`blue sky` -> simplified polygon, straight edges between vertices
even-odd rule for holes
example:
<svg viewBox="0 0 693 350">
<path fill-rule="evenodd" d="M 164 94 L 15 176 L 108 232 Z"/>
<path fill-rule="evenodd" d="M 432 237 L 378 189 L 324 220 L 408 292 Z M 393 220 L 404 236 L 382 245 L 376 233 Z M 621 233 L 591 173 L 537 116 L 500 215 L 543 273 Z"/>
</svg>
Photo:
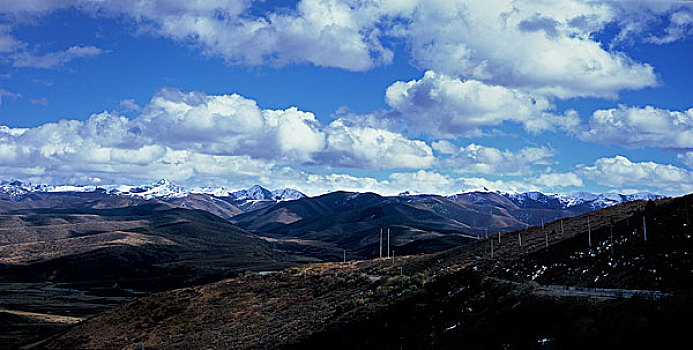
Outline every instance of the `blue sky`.
<svg viewBox="0 0 693 350">
<path fill-rule="evenodd" d="M 73 1 L 65 0 L 3 1 L 0 15 L 0 177 L 55 184 L 141 184 L 167 177 L 180 184 L 243 187 L 258 183 L 271 188 L 295 187 L 311 195 L 340 189 L 392 193 L 400 192 L 453 193 L 484 188 L 503 191 L 592 192 L 653 192 L 676 194 L 693 192 L 693 117 L 692 56 L 693 8 L 685 2 L 626 2 L 446 1 L 389 0 L 377 1 L 320 0 L 250 2 L 241 0 L 215 0 L 192 3 L 174 0 Z"/>
</svg>

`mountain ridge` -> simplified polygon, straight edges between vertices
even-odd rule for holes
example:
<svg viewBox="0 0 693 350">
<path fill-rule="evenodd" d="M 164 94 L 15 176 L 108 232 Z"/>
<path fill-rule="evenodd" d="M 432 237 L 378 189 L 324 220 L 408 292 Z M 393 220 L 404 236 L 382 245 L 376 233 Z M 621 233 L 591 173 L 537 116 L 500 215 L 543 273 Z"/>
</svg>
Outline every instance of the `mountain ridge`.
<svg viewBox="0 0 693 350">
<path fill-rule="evenodd" d="M 309 197 L 296 189 L 288 188 L 270 190 L 259 185 L 254 185 L 246 189 L 231 190 L 221 186 L 215 187 L 185 186 L 177 185 L 169 179 L 162 179 L 150 184 L 136 186 L 128 185 L 107 185 L 103 186 L 87 185 L 34 185 L 18 180 L 0 180 L 0 195 L 11 196 L 19 196 L 31 193 L 83 192 L 95 192 L 102 191 L 108 194 L 138 197 L 145 199 L 161 199 L 166 200 L 180 198 L 193 194 L 205 194 L 217 197 L 223 197 L 238 201 L 284 201 L 295 200 Z M 407 197 L 440 196 L 455 201 L 458 197 L 468 195 L 487 196 L 497 194 L 510 200 L 522 208 L 535 206 L 540 204 L 549 205 L 551 209 L 568 209 L 572 207 L 585 206 L 590 209 L 595 210 L 634 200 L 654 200 L 669 197 L 664 195 L 647 192 L 641 192 L 629 194 L 623 194 L 611 192 L 595 193 L 581 191 L 569 193 L 545 193 L 533 191 L 517 193 L 509 192 L 473 190 L 450 195 L 426 194 L 412 194 L 407 191 L 396 195 L 381 197 Z M 313 198 L 332 193 L 345 191 L 333 191 L 309 198 Z M 368 192 L 349 192 L 356 194 L 364 194 Z"/>
</svg>

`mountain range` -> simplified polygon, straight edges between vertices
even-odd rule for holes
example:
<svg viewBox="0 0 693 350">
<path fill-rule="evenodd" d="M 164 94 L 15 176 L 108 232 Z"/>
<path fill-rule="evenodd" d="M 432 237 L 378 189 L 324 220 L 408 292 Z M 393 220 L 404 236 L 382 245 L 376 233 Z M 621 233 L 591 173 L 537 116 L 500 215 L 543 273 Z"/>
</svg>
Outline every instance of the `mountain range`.
<svg viewBox="0 0 693 350">
<path fill-rule="evenodd" d="M 663 196 L 645 193 L 633 195 L 579 193 L 567 195 L 532 192 L 523 193 L 471 192 L 446 196 L 430 194 L 383 196 L 378 194 L 340 191 L 309 197 L 294 189 L 269 190 L 257 185 L 246 189 L 232 191 L 222 187 L 183 187 L 166 180 L 143 186 L 63 186 L 31 185 L 14 180 L 0 182 L 0 211 L 33 210 L 57 210 L 110 209 L 144 205 L 149 202 L 164 203 L 172 208 L 181 208 L 206 211 L 261 239 L 268 240 L 275 246 L 304 258 L 333 261 L 342 259 L 345 254 L 357 259 L 371 258 L 380 255 L 380 230 L 386 237 L 389 231 L 392 249 L 399 254 L 429 253 L 468 243 L 481 237 L 551 222 L 563 217 L 570 217 L 628 201 L 657 199 Z"/>
<path fill-rule="evenodd" d="M 195 194 L 204 194 L 232 201 L 284 201 L 295 200 L 308 197 L 296 189 L 287 188 L 276 190 L 269 190 L 259 185 L 255 185 L 247 189 L 231 190 L 224 187 L 206 187 L 194 186 L 188 187 L 177 185 L 168 179 L 162 179 L 154 183 L 136 186 L 126 185 L 108 185 L 102 186 L 86 185 L 34 185 L 17 180 L 0 180 L 0 195 L 16 197 L 32 193 L 67 193 L 74 192 L 78 193 L 99 192 L 111 195 L 122 195 L 150 199 L 171 200 Z M 567 194 L 528 192 L 521 193 L 484 191 L 474 191 L 446 196 L 442 196 L 454 201 L 461 197 L 476 197 L 472 200 L 483 204 L 485 195 L 498 194 L 510 200 L 520 207 L 524 208 L 569 209 L 583 206 L 592 210 L 603 208 L 634 200 L 651 200 L 663 198 L 666 196 L 646 192 L 623 195 L 616 193 L 597 194 L 586 192 L 578 192 Z M 417 197 L 434 195 L 420 194 L 414 195 L 404 192 L 396 197 Z"/>
</svg>

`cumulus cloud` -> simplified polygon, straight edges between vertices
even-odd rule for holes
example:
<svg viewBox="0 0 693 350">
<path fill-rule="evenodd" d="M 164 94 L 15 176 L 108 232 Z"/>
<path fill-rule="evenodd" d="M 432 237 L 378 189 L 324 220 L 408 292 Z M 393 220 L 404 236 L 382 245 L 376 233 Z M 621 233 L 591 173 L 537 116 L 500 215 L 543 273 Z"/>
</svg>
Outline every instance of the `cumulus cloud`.
<svg viewBox="0 0 693 350">
<path fill-rule="evenodd" d="M 408 172 L 395 172 L 380 180 L 369 176 L 362 177 L 338 173 L 320 174 L 310 173 L 289 168 L 273 170 L 271 177 L 261 177 L 260 182 L 270 187 L 297 187 L 303 192 L 310 195 L 316 195 L 339 190 L 364 192 L 369 191 L 387 195 L 393 195 L 407 191 L 411 193 L 434 194 L 448 195 L 470 191 L 490 191 L 511 192 L 544 191 L 581 186 L 581 179 L 575 173 L 548 173 L 536 178 L 506 178 L 492 179 L 481 177 L 467 177 L 453 176 L 430 170 L 420 170 Z"/>
<path fill-rule="evenodd" d="M 682 112 L 656 108 L 651 106 L 641 108 L 621 105 L 617 108 L 595 111 L 589 120 L 588 129 L 578 135 L 582 140 L 607 144 L 616 144 L 627 148 L 644 147 L 653 147 L 683 149 L 693 149 L 693 108 Z"/>
<path fill-rule="evenodd" d="M 301 111 L 294 107 L 283 110 L 261 109 L 255 101 L 236 95 L 209 95 L 197 92 L 183 92 L 173 89 L 163 89 L 156 94 L 136 118 L 130 119 L 112 112 L 93 114 L 87 121 L 67 120 L 25 129 L 0 127 L 0 166 L 5 174 L 21 177 L 27 173 L 65 178 L 79 172 L 93 178 L 117 180 L 125 177 L 144 178 L 167 177 L 175 179 L 218 177 L 253 177 L 268 173 L 282 164 L 370 169 L 417 169 L 430 167 L 434 160 L 431 148 L 424 141 L 410 140 L 400 134 L 370 126 L 364 126 L 340 118 L 327 125 L 320 123 L 312 113 Z"/>
<path fill-rule="evenodd" d="M 463 192 L 474 191 L 526 192 L 527 191 L 541 191 L 549 188 L 540 186 L 534 184 L 534 179 L 514 179 L 510 178 L 492 179 L 481 177 L 454 177 L 433 171 L 419 170 L 415 172 L 392 173 L 388 178 L 387 187 L 391 193 L 400 193 L 404 191 L 409 191 L 413 193 L 428 193 L 449 195 Z"/>
<path fill-rule="evenodd" d="M 48 69 L 56 68 L 64 66 L 67 63 L 79 58 L 84 58 L 97 56 L 103 53 L 102 49 L 92 46 L 73 46 L 64 51 L 52 52 L 42 55 L 34 55 L 26 51 L 24 51 L 14 54 L 12 57 L 14 67 L 26 67 Z"/>
<path fill-rule="evenodd" d="M 421 79 L 407 82 L 395 82 L 386 90 L 386 101 L 393 112 L 384 116 L 405 122 L 405 127 L 413 131 L 425 132 L 444 137 L 451 137 L 478 132 L 481 126 L 499 125 L 506 121 L 521 123 L 527 131 L 534 133 L 559 129 L 567 130 L 579 124 L 579 118 L 575 112 L 568 112 L 563 116 L 547 113 L 555 107 L 543 96 L 497 85 L 490 85 L 474 80 L 465 81 L 428 70 Z"/>
<path fill-rule="evenodd" d="M 427 168 L 431 166 L 434 160 L 432 150 L 424 141 L 410 140 L 400 134 L 389 131 L 368 126 L 362 126 L 354 125 L 347 120 L 339 119 L 329 124 L 325 130 L 327 138 L 327 148 L 321 155 L 320 159 L 326 163 L 349 167 L 366 167 L 371 169 L 420 168 Z"/>
<path fill-rule="evenodd" d="M 565 1 L 558 2 L 512 1 L 493 1 L 425 1 L 418 6 L 400 32 L 410 45 L 412 55 L 419 66 L 452 76 L 474 79 L 493 84 L 525 89 L 562 98 L 582 96 L 614 96 L 618 91 L 626 89 L 639 89 L 654 85 L 658 82 L 652 66 L 636 62 L 622 53 L 609 51 L 592 38 L 592 34 L 615 20 L 610 4 L 599 2 Z M 590 22 L 591 26 L 579 26 L 579 19 Z"/>
<path fill-rule="evenodd" d="M 693 172 L 670 164 L 663 164 L 652 162 L 633 162 L 625 156 L 616 156 L 611 158 L 601 158 L 596 160 L 593 165 L 584 165 L 578 168 L 578 173 L 602 185 L 613 187 L 630 186 L 641 188 L 652 188 L 672 194 L 681 194 L 688 193 L 693 191 Z"/>
<path fill-rule="evenodd" d="M 157 93 L 133 124 L 135 129 L 143 131 L 152 138 L 178 148 L 190 149 L 220 155 L 248 155 L 254 158 L 319 165 L 372 169 L 413 168 L 428 168 L 433 160 L 432 151 L 425 142 L 407 139 L 403 135 L 382 129 L 349 121 L 340 118 L 327 125 L 320 123 L 312 113 L 301 111 L 294 107 L 283 110 L 271 110 L 261 109 L 254 100 L 244 98 L 236 94 L 212 96 L 197 92 L 184 93 L 174 89 L 164 89 Z"/>
<path fill-rule="evenodd" d="M 18 129 L 4 127 L 0 128 L 0 169 L 5 176 L 42 179 L 47 182 L 91 182 L 95 179 L 115 183 L 121 182 L 128 183 L 145 181 L 164 177 L 176 180 L 185 180 L 192 177 L 241 178 L 268 171 L 272 168 L 273 162 L 255 160 L 248 156 L 217 156 L 189 150 L 175 149 L 166 145 L 152 143 L 128 129 L 131 121 L 113 114 L 103 113 L 92 116 L 88 121 L 65 120 L 55 123 L 48 123 L 34 128 Z"/>
<path fill-rule="evenodd" d="M 7 13 L 43 12 L 72 5 L 79 10 L 98 16 L 126 16 L 135 20 L 140 31 L 199 46 L 204 53 L 222 57 L 230 64 L 257 65 L 263 64 L 278 65 L 307 62 L 319 66 L 334 67 L 355 71 L 363 71 L 392 61 L 393 49 L 383 45 L 384 38 L 400 38 L 418 66 L 454 77 L 527 90 L 562 98 L 581 96 L 615 96 L 620 90 L 635 89 L 656 85 L 657 79 L 651 66 L 637 62 L 620 52 L 608 50 L 594 39 L 594 34 L 610 23 L 620 23 L 620 5 L 604 2 L 587 2 L 572 0 L 558 2 L 516 1 L 429 0 L 401 1 L 302 0 L 290 7 L 274 7 L 242 0 L 189 1 L 163 0 L 142 2 L 138 0 L 60 1 L 45 1 L 16 2 L 1 5 L 0 11 Z M 670 21 L 679 27 L 688 25 L 685 14 L 680 14 Z"/>
<path fill-rule="evenodd" d="M 583 186 L 583 181 L 577 174 L 570 172 L 564 173 L 545 173 L 540 175 L 531 181 L 543 188 L 552 188 L 550 189 L 558 188 L 575 187 L 579 187 Z"/>
<path fill-rule="evenodd" d="M 136 19 L 142 30 L 176 40 L 198 44 L 205 53 L 222 57 L 230 64 L 258 65 L 262 64 L 281 65 L 298 62 L 308 62 L 318 66 L 336 67 L 356 71 L 361 71 L 392 61 L 392 51 L 383 47 L 379 41 L 380 33 L 376 25 L 380 14 L 373 3 L 353 3 L 349 1 L 332 0 L 328 1 L 308 0 L 299 1 L 293 9 L 262 9 L 262 15 L 253 15 L 252 2 L 241 0 L 220 0 L 201 2 L 162 0 L 143 3 L 137 0 L 119 0 L 115 1 L 94 1 L 78 2 L 79 8 L 97 14 L 127 15 Z"/>
<path fill-rule="evenodd" d="M 432 144 L 433 149 L 448 156 L 443 163 L 454 168 L 456 172 L 465 173 L 497 174 L 510 175 L 517 175 L 529 172 L 532 165 L 539 164 L 546 164 L 555 155 L 555 151 L 546 147 L 526 147 L 516 152 L 478 145 L 473 143 L 463 147 L 457 147 L 449 141 L 437 141 Z"/>
</svg>

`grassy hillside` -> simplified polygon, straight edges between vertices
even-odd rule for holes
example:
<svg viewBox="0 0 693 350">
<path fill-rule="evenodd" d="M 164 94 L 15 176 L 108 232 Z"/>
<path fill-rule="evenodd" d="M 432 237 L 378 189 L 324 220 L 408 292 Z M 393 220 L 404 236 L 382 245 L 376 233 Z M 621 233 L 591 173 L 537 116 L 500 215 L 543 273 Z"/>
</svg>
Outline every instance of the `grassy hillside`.
<svg viewBox="0 0 693 350">
<path fill-rule="evenodd" d="M 207 285 L 156 294 L 119 307 L 78 325 L 48 343 L 52 347 L 187 348 L 203 345 L 218 348 L 460 348 L 580 348 L 669 345 L 686 338 L 685 322 L 692 311 L 690 282 L 693 269 L 689 260 L 680 258 L 693 253 L 680 239 L 688 240 L 692 232 L 683 215 L 686 203 L 693 203 L 690 197 L 685 200 L 663 200 L 646 208 L 646 202 L 634 202 L 569 219 L 502 235 L 500 246 L 494 237 L 433 255 L 422 255 L 336 264 L 314 264 L 270 274 L 252 274 Z M 611 284 L 601 285 L 620 291 L 591 289 L 590 278 L 559 281 L 554 279 L 541 280 L 527 273 L 538 259 L 559 266 L 568 261 L 577 260 L 583 270 L 594 269 L 609 252 L 595 249 L 592 259 L 571 259 L 574 249 L 584 249 L 588 225 L 593 230 L 595 247 L 603 241 L 603 233 L 613 220 L 614 225 L 635 224 L 644 215 L 667 225 L 648 227 L 648 234 L 659 236 L 659 243 L 648 237 L 648 243 L 631 249 L 619 248 L 625 262 L 655 249 L 672 266 L 678 266 L 666 286 L 653 284 L 665 277 L 626 278 L 643 274 L 639 265 L 615 264 L 608 274 L 622 276 Z M 661 286 L 665 293 L 641 292 L 635 294 L 620 289 L 648 289 Z M 630 231 L 614 232 L 615 240 L 625 241 Z M 568 286 L 543 285 L 539 283 L 572 283 Z M 491 258 L 491 242 L 494 242 L 494 254 Z"/>
</svg>

